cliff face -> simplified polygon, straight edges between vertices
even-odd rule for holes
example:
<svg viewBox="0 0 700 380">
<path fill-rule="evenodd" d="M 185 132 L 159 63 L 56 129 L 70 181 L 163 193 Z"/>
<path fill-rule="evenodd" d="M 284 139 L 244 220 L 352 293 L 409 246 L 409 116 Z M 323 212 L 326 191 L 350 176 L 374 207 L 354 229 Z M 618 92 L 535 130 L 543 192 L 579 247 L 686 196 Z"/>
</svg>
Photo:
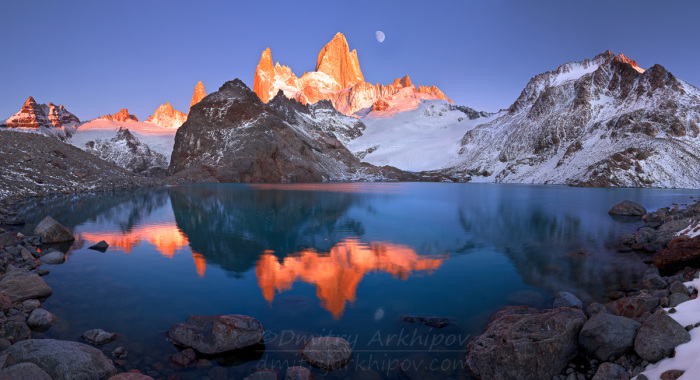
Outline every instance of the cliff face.
<svg viewBox="0 0 700 380">
<path fill-rule="evenodd" d="M 341 140 L 346 141 L 359 135 L 364 126 L 360 121 L 343 115 L 333 109 L 329 102 L 323 102 L 313 105 L 305 105 L 289 99 L 280 93 L 266 104 L 239 79 L 225 83 L 217 92 L 209 95 L 192 110 L 187 120 L 176 134 L 175 143 L 168 174 L 174 176 L 173 181 L 207 179 L 220 182 L 315 182 L 337 180 L 362 180 L 407 179 L 412 176 L 393 168 L 380 168 L 362 163 L 346 149 Z"/>
<path fill-rule="evenodd" d="M 412 84 L 408 75 L 396 80 L 390 85 L 371 84 L 364 81 L 356 50 L 350 51 L 346 38 L 342 33 L 338 33 L 320 52 L 317 59 L 315 71 L 306 73 L 299 79 L 289 67 L 273 63 L 270 48 L 264 49 L 255 72 L 253 90 L 265 104 L 281 90 L 288 97 L 304 104 L 315 103 L 321 100 L 330 100 L 335 108 L 346 115 L 352 115 L 360 111 L 379 110 L 394 113 L 415 109 L 422 100 L 441 99 L 451 101 L 435 86 L 425 86 Z"/>
</svg>

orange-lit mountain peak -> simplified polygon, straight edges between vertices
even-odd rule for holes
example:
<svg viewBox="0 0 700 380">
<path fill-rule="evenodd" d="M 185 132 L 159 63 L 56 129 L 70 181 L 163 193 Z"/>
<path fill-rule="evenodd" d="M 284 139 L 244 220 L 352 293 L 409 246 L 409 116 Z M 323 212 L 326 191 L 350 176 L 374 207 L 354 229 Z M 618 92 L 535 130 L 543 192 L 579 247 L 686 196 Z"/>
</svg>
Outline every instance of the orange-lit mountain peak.
<svg viewBox="0 0 700 380">
<path fill-rule="evenodd" d="M 367 273 L 380 271 L 390 273 L 397 278 L 406 279 L 415 272 L 430 271 L 437 269 L 446 257 L 433 257 L 419 256 L 411 247 L 386 243 L 363 244 L 357 239 L 346 239 L 332 248 L 328 253 L 319 253 L 314 250 L 305 250 L 284 258 L 281 263 L 275 256 L 266 253 L 261 256 L 256 264 L 256 273 L 264 298 L 269 302 L 273 301 L 276 292 L 281 293 L 291 289 L 294 282 L 301 281 L 315 285 L 317 296 L 321 302 L 321 306 L 330 312 L 336 320 L 342 316 L 346 303 L 355 301 L 357 287 Z"/>
</svg>

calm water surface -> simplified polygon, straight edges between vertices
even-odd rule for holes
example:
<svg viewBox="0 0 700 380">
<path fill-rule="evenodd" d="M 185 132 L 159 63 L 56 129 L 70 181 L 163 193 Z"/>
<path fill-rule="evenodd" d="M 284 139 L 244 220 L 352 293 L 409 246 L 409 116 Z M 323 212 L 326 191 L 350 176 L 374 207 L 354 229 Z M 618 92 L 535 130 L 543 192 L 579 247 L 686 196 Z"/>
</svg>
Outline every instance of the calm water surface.
<svg viewBox="0 0 700 380">
<path fill-rule="evenodd" d="M 502 306 L 516 304 L 550 307 L 555 291 L 568 290 L 587 302 L 604 299 L 608 291 L 638 286 L 644 266 L 640 255 L 618 252 L 620 235 L 634 230 L 642 223 L 611 218 L 606 211 L 619 200 L 635 199 L 650 209 L 690 202 L 695 190 L 597 189 L 517 185 L 398 183 L 263 185 L 201 185 L 96 195 L 82 195 L 43 200 L 27 205 L 24 212 L 30 222 L 49 214 L 73 230 L 77 238 L 64 265 L 44 266 L 52 272 L 45 279 L 55 292 L 42 306 L 57 315 L 60 321 L 47 333 L 34 335 L 76 341 L 87 329 L 100 328 L 122 334 L 119 340 L 101 348 L 108 354 L 120 344 L 129 350 L 124 369 L 137 368 L 156 377 L 242 377 L 263 366 L 283 371 L 289 365 L 305 365 L 298 353 L 306 338 L 316 335 L 333 335 L 346 337 L 354 347 L 355 357 L 346 368 L 321 375 L 331 378 L 396 378 L 400 375 L 426 377 L 415 365 L 432 367 L 437 378 L 464 378 L 463 361 L 467 339 L 482 330 L 491 314 Z M 268 332 L 264 346 L 202 361 L 198 366 L 182 370 L 171 367 L 167 357 L 178 351 L 166 338 L 167 328 L 193 314 L 229 314 L 246 314 L 259 318 Z M 441 330 L 400 321 L 403 314 L 448 317 L 452 323 Z M 111 245 L 105 254 L 86 248 L 102 239 Z M 30 233 L 34 225 L 28 224 L 24 231 Z M 396 367 L 409 358 L 403 369 Z"/>
</svg>

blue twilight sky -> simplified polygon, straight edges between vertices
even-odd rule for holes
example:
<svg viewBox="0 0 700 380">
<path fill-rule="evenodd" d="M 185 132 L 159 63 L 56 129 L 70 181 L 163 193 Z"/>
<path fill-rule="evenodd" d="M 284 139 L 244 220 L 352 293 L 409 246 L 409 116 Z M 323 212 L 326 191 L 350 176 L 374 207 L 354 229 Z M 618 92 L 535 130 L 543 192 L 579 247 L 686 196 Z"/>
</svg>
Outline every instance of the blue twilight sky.
<svg viewBox="0 0 700 380">
<path fill-rule="evenodd" d="M 700 34 L 698 26 L 700 0 L 588 0 L 582 1 L 560 0 L 407 1 L 391 0 L 355 1 L 231 1 L 28 1 L 0 0 L 0 120 L 13 115 L 30 94 L 39 102 L 62 104 L 83 120 L 127 108 L 143 120 L 160 104 L 170 101 L 177 110 L 187 111 L 196 82 L 202 79 L 208 93 L 216 90 L 226 81 L 239 77 L 252 88 L 254 71 L 262 51 L 270 46 L 273 60 L 291 67 L 298 76 L 314 69 L 318 52 L 338 31 L 345 34 L 352 49 L 357 49 L 362 72 L 368 82 L 390 84 L 394 78 L 409 74 L 414 83 L 436 85 L 457 103 L 490 112 L 511 105 L 531 77 L 566 62 L 591 58 L 607 49 L 626 54 L 645 69 L 658 62 L 682 79 L 700 87 Z M 377 30 L 385 31 L 386 40 L 381 44 L 374 38 Z"/>
</svg>

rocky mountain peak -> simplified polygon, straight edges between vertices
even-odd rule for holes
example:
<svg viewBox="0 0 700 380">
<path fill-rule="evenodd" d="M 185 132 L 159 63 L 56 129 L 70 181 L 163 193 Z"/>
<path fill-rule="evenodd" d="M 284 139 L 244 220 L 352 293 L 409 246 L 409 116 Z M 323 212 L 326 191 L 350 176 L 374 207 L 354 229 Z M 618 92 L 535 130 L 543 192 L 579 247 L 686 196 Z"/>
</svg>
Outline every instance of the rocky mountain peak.
<svg viewBox="0 0 700 380">
<path fill-rule="evenodd" d="M 5 121 L 5 126 L 9 128 L 25 128 L 40 131 L 45 134 L 62 139 L 69 137 L 73 132 L 80 121 L 76 116 L 66 110 L 62 105 L 57 107 L 51 102 L 48 106 L 45 104 L 38 104 L 33 97 L 29 96 L 21 108 L 20 111 Z"/>
<path fill-rule="evenodd" d="M 614 59 L 618 61 L 623 63 L 628 64 L 637 71 L 641 73 L 643 73 L 645 70 L 639 67 L 637 63 L 633 60 L 629 58 L 622 53 L 619 53 Z"/>
<path fill-rule="evenodd" d="M 29 96 L 27 100 L 24 102 L 23 106 L 37 105 L 35 104 L 37 104 L 35 100 L 32 96 Z"/>
<path fill-rule="evenodd" d="M 347 88 L 364 81 L 363 75 L 360 69 L 356 50 L 350 51 L 346 38 L 342 33 L 337 33 L 334 37 L 319 53 L 315 71 L 324 73 L 331 77 L 339 84 L 341 88 Z"/>
<path fill-rule="evenodd" d="M 193 95 L 190 106 L 190 109 L 196 104 L 200 102 L 206 95 L 206 92 L 203 83 L 199 81 L 196 86 Z"/>
<path fill-rule="evenodd" d="M 145 121 L 153 123 L 161 127 L 171 129 L 176 129 L 180 127 L 185 121 L 187 119 L 187 115 L 185 113 L 175 110 L 169 102 L 159 106 L 154 113 Z"/>
<path fill-rule="evenodd" d="M 108 120 L 125 122 L 130 121 L 134 121 L 138 122 L 138 118 L 134 115 L 133 114 L 129 114 L 128 109 L 123 109 L 118 112 L 114 114 L 110 115 L 105 115 L 98 118 L 99 119 L 103 119 Z"/>
</svg>

